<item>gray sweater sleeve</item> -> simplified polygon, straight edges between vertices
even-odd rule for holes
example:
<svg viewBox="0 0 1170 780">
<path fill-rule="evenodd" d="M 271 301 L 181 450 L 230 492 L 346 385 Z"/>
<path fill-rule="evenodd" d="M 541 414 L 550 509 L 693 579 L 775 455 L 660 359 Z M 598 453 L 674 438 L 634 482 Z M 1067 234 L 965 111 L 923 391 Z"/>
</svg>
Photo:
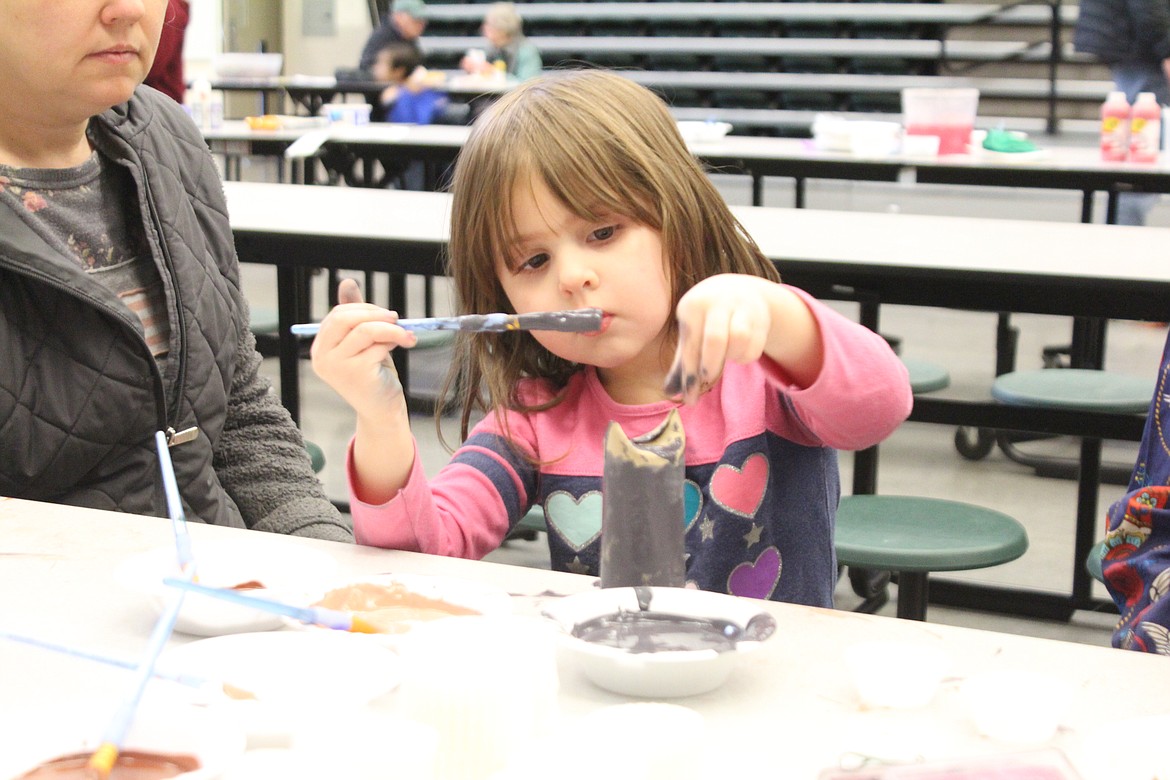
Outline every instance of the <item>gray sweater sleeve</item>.
<svg viewBox="0 0 1170 780">
<path fill-rule="evenodd" d="M 258 372 L 262 360 L 255 347 L 255 336 L 245 326 L 238 350 L 238 356 L 224 428 L 213 457 L 213 465 L 227 492 L 237 505 L 247 526 L 255 530 L 348 542 L 353 542 L 352 529 L 329 501 L 311 466 L 301 433 L 275 395 L 268 380 Z"/>
</svg>

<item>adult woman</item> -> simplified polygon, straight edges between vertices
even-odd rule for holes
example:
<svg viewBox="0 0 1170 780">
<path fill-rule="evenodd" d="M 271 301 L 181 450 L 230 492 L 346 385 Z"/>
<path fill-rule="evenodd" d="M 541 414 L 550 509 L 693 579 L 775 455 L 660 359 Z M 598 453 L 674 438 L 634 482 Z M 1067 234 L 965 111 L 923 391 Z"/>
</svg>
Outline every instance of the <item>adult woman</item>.
<svg viewBox="0 0 1170 780">
<path fill-rule="evenodd" d="M 461 63 L 463 69 L 470 73 L 483 75 L 493 73 L 499 66 L 495 63 L 502 62 L 506 75 L 521 82 L 540 74 L 543 66 L 541 56 L 536 46 L 527 40 L 522 31 L 522 18 L 512 2 L 498 2 L 491 5 L 485 14 L 481 30 L 491 46 L 482 59 L 468 54 Z"/>
<path fill-rule="evenodd" d="M 313 476 L 299 433 L 259 374 L 221 183 L 198 131 L 174 101 L 140 84 L 151 67 L 165 16 L 167 0 L 3 0 L 0 4 L 0 355 L 0 495 L 149 514 L 166 515 L 153 433 L 166 429 L 180 490 L 191 520 L 346 541 L 353 537 Z"/>
</svg>

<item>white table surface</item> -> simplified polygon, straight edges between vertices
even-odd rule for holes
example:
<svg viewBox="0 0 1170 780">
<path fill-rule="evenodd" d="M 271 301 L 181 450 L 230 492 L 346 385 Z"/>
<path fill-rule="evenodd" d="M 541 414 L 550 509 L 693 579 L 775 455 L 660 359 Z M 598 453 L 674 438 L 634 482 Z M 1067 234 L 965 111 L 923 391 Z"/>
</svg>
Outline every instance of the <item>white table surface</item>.
<svg viewBox="0 0 1170 780">
<path fill-rule="evenodd" d="M 1021 180 L 1016 186 L 1055 186 L 1038 179 L 1029 185 L 1024 177 L 1054 174 L 1084 174 L 1095 179 L 1081 184 L 1062 182 L 1059 187 L 1100 187 L 1098 179 L 1114 175 L 1139 181 L 1170 177 L 1170 155 L 1163 155 L 1154 163 L 1102 161 L 1097 147 L 1047 146 L 1039 139 L 1042 154 L 1014 156 L 985 153 L 936 156 L 918 156 L 909 154 L 869 155 L 817 149 L 810 139 L 730 135 L 715 141 L 691 141 L 688 146 L 698 158 L 718 160 L 738 159 L 751 163 L 783 162 L 843 164 L 870 162 L 902 169 L 910 179 L 917 168 L 969 168 L 977 178 L 979 172 L 993 169 L 1021 172 Z M 219 129 L 203 131 L 205 136 L 211 142 L 276 140 L 290 142 L 311 131 L 327 130 L 330 141 L 340 143 L 430 146 L 459 150 L 470 133 L 470 127 L 453 125 L 409 125 L 389 123 L 373 123 L 362 126 L 335 125 L 324 128 L 297 127 L 272 131 L 251 129 L 241 120 L 228 120 Z M 819 168 L 812 178 L 832 175 Z M 976 177 L 969 184 L 980 184 Z"/>
<path fill-rule="evenodd" d="M 780 630 L 759 652 L 748 656 L 723 687 L 704 695 L 676 700 L 705 716 L 708 738 L 696 751 L 713 771 L 766 772 L 768 777 L 810 778 L 848 752 L 945 757 L 983 755 L 1019 749 L 977 735 L 956 691 L 960 680 L 987 670 L 1022 669 L 1058 675 L 1074 694 L 1052 742 L 1072 759 L 1087 780 L 1126 780 L 1107 759 L 1110 751 L 1165 751 L 1159 735 L 1116 727 L 1117 719 L 1170 715 L 1170 659 L 1097 647 L 784 604 L 766 603 Z M 0 499 L 0 611 L 5 629 L 129 658 L 141 652 L 153 620 L 138 609 L 137 597 L 116 585 L 112 573 L 126 556 L 173 542 L 169 520 L 69 508 L 11 499 Z M 953 663 L 953 675 L 930 706 L 919 710 L 899 711 L 862 708 L 847 678 L 842 653 L 853 643 L 867 639 L 892 639 L 941 647 Z M 264 536 L 273 544 L 305 544 L 334 556 L 346 574 L 389 572 L 431 574 L 484 582 L 514 593 L 517 613 L 537 613 L 549 590 L 564 594 L 591 589 L 593 580 L 575 575 L 308 540 Z M 0 641 L 0 713 L 11 725 L 25 708 L 53 705 L 65 710 L 122 695 L 129 678 L 127 672 Z M 565 729 L 587 712 L 629 700 L 594 687 L 562 656 L 560 666 L 559 724 Z M 237 538 L 248 532 L 192 524 L 194 540 Z M 393 710 L 394 693 L 377 703 Z M 18 724 L 3 739 L 21 739 Z M 172 646 L 191 640 L 174 635 Z"/>
<path fill-rule="evenodd" d="M 1170 228 L 1140 227 L 1057 222 L 741 206 L 731 208 L 768 257 L 783 261 L 848 263 L 863 266 L 881 266 L 911 271 L 918 269 L 948 270 L 1020 277 L 1035 275 L 1057 278 L 1122 279 L 1162 286 L 1170 282 L 1170 266 L 1149 262 L 1170 246 Z M 445 242 L 449 234 L 450 194 L 236 182 L 225 183 L 233 229 L 350 238 Z M 388 256 L 388 271 L 394 264 Z"/>
</svg>

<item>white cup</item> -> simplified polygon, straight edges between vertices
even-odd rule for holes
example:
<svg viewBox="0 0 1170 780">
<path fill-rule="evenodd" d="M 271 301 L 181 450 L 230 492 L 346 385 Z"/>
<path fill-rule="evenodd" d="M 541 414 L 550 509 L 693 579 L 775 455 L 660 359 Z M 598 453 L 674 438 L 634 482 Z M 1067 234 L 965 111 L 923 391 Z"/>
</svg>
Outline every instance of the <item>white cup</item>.
<svg viewBox="0 0 1170 780">
<path fill-rule="evenodd" d="M 973 676 L 964 682 L 961 693 L 975 727 L 983 735 L 1002 742 L 1021 745 L 1033 745 L 1046 742 L 1054 736 L 1060 720 L 1071 702 L 1071 690 L 1068 683 L 1050 674 L 1018 670 L 1000 670 Z"/>
<path fill-rule="evenodd" d="M 405 668 L 399 695 L 402 715 L 433 727 L 438 735 L 436 777 L 440 780 L 483 780 L 504 769 L 522 748 L 544 735 L 555 717 L 558 684 L 555 647 L 556 627 L 542 619 L 508 616 L 445 618 L 414 627 L 400 645 Z"/>
<path fill-rule="evenodd" d="M 875 708 L 909 709 L 924 707 L 934 699 L 941 682 L 950 665 L 949 660 L 942 650 L 933 645 L 907 642 L 874 640 L 857 643 L 846 648 L 845 653 L 846 663 L 862 705 Z"/>
<path fill-rule="evenodd" d="M 302 719 L 291 735 L 291 754 L 296 757 L 299 773 L 295 777 L 317 778 L 334 777 L 350 780 L 385 780 L 390 777 L 405 780 L 435 780 L 439 735 L 433 727 L 404 717 L 360 707 L 320 711 L 314 717 Z"/>
</svg>

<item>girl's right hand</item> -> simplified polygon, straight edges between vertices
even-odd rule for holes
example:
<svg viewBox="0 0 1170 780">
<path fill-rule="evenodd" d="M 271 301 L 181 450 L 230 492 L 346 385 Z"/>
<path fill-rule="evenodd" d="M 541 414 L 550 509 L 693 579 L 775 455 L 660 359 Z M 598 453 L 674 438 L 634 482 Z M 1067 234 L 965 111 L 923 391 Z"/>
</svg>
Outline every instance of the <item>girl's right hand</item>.
<svg viewBox="0 0 1170 780">
<path fill-rule="evenodd" d="M 402 386 L 389 352 L 396 347 L 411 347 L 417 343 L 416 335 L 393 324 L 399 319 L 396 313 L 365 302 L 356 281 L 346 278 L 339 284 L 338 295 L 339 303 L 323 320 L 311 348 L 312 366 L 316 374 L 339 394 L 355 411 L 359 417 L 371 422 L 385 420 L 405 409 L 405 399 Z"/>
</svg>

